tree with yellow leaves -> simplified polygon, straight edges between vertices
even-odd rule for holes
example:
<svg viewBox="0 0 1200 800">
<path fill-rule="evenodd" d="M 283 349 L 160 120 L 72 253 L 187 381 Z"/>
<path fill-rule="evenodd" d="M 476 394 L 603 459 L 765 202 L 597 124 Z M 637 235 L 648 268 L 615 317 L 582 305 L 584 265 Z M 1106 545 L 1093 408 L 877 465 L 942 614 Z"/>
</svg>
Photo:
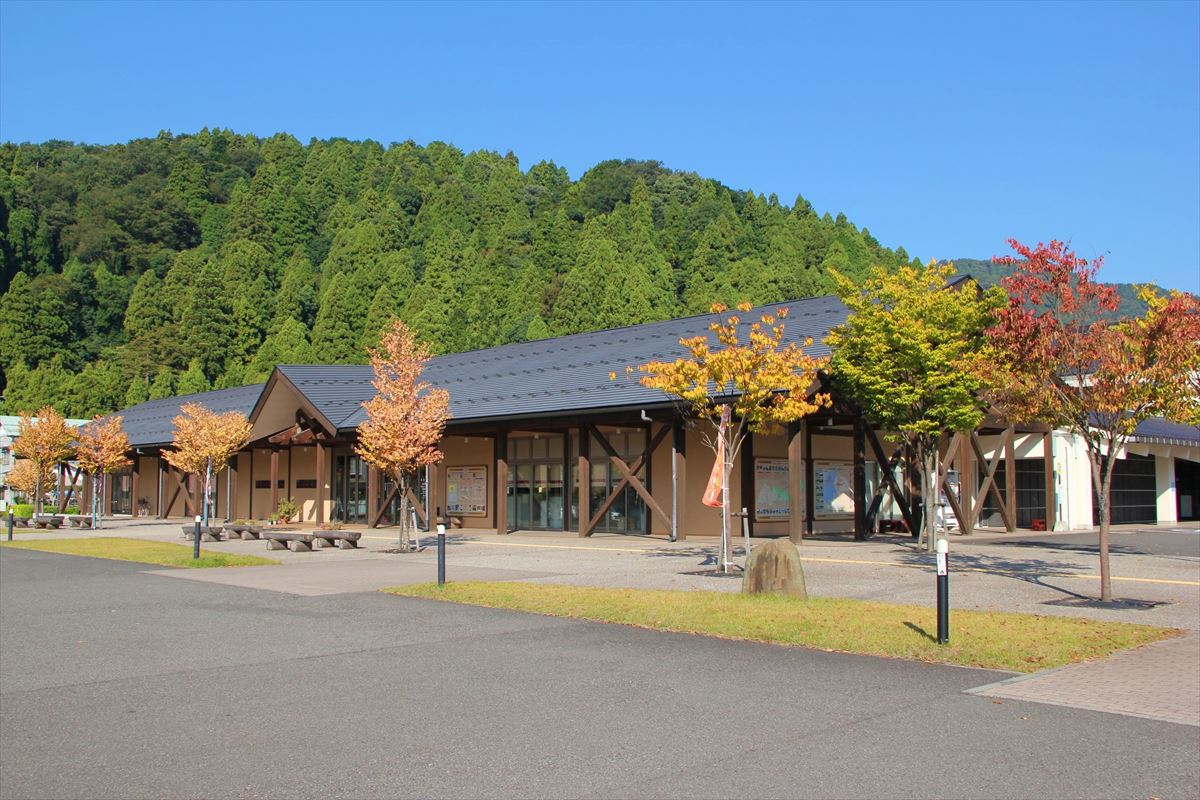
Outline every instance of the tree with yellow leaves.
<svg viewBox="0 0 1200 800">
<path fill-rule="evenodd" d="M 95 529 L 101 527 L 102 517 L 98 512 L 102 475 L 116 471 L 131 464 L 126 455 L 129 449 L 128 438 L 122 428 L 122 417 L 115 416 L 110 418 L 97 417 L 79 429 L 76 445 L 76 460 L 85 473 L 89 474 L 93 484 L 91 512 Z"/>
<path fill-rule="evenodd" d="M 370 351 L 376 396 L 364 403 L 367 419 L 359 428 L 356 452 L 367 462 L 393 477 L 397 484 L 400 507 L 398 547 L 402 551 L 411 550 L 409 494 L 418 469 L 442 460 L 443 455 L 438 447 L 449 415 L 449 393 L 421 380 L 422 371 L 430 356 L 428 346 L 416 342 L 408 326 L 397 318 L 381 336 L 379 348 Z"/>
<path fill-rule="evenodd" d="M 49 405 L 38 411 L 36 415 L 20 414 L 18 421 L 18 436 L 12 447 L 14 456 L 32 462 L 36 471 L 36 482 L 34 494 L 35 512 L 41 514 L 44 488 L 56 465 L 71 455 L 75 432 L 67 423 L 63 416 Z"/>
<path fill-rule="evenodd" d="M 762 313 L 759 320 L 750 324 L 742 341 L 742 319 L 721 304 L 712 305 L 716 319 L 709 325 L 711 334 L 679 340 L 689 355 L 671 362 L 651 362 L 640 365 L 642 385 L 660 390 L 682 401 L 696 418 L 709 423 L 703 439 L 716 455 L 710 495 L 720 492 L 720 506 L 723 512 L 721 565 L 726 571 L 730 563 L 730 513 L 728 491 L 730 471 L 748 433 L 772 430 L 781 424 L 796 421 L 831 403 L 828 394 L 808 396 L 823 360 L 809 356 L 797 342 L 784 343 L 786 307 Z M 738 312 L 747 313 L 752 306 L 744 301 L 737 306 Z M 813 344 L 810 338 L 802 346 Z"/>
<path fill-rule="evenodd" d="M 212 475 L 225 467 L 231 457 L 243 448 L 249 440 L 251 425 L 245 416 L 235 411 L 217 415 L 199 403 L 188 403 L 181 407 L 181 414 L 174 418 L 173 450 L 164 451 L 163 455 L 168 462 L 185 473 L 203 475 L 203 525 L 208 524 Z"/>
<path fill-rule="evenodd" d="M 18 459 L 5 477 L 6 484 L 27 498 L 36 498 L 38 491 L 39 482 L 50 476 L 40 473 L 36 464 L 28 459 Z"/>
</svg>

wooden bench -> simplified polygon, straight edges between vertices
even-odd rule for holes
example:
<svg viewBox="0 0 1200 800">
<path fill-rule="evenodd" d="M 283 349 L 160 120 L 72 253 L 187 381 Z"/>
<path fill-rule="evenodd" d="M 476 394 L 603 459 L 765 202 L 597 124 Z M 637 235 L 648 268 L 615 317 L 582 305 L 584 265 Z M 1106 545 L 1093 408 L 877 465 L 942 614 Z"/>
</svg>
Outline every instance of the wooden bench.
<svg viewBox="0 0 1200 800">
<path fill-rule="evenodd" d="M 243 540 L 259 539 L 263 531 L 263 527 L 258 525 L 236 523 L 224 525 L 224 529 L 231 533 L 231 539 L 233 535 L 238 535 Z"/>
<path fill-rule="evenodd" d="M 62 519 L 58 516 L 54 515 L 35 515 L 29 520 L 35 528 L 44 529 L 51 528 L 58 529 L 62 523 Z"/>
<path fill-rule="evenodd" d="M 272 530 L 268 529 L 262 531 L 262 539 L 266 541 L 269 550 L 284 550 L 289 549 L 289 541 L 291 544 L 290 549 L 295 552 L 311 552 L 314 538 L 313 534 L 282 530 Z"/>
<path fill-rule="evenodd" d="M 217 542 L 221 541 L 222 526 L 202 526 L 200 529 L 202 541 L 213 541 Z M 193 541 L 195 532 L 195 525 L 182 525 L 183 537 L 188 541 Z"/>
<path fill-rule="evenodd" d="M 68 515 L 66 518 L 70 527 L 84 529 L 90 529 L 94 528 L 93 519 L 91 515 Z"/>
<path fill-rule="evenodd" d="M 313 543 L 317 548 L 337 546 L 342 549 L 356 549 L 362 536 L 362 532 L 354 531 L 332 530 L 318 530 L 313 532 L 314 539 Z"/>
</svg>

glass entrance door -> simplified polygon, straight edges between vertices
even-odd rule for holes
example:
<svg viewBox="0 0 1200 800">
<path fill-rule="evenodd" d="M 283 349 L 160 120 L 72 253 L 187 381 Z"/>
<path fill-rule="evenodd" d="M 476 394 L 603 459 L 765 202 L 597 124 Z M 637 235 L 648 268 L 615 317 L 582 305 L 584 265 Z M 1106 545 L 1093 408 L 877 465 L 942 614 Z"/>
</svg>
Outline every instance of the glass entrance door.
<svg viewBox="0 0 1200 800">
<path fill-rule="evenodd" d="M 565 471 L 564 458 L 564 435 L 555 433 L 540 433 L 535 436 L 514 436 L 509 439 L 510 460 L 507 499 L 508 529 L 564 530 Z"/>
<path fill-rule="evenodd" d="M 335 453 L 333 467 L 333 520 L 348 523 L 367 523 L 367 466 L 360 457 L 352 453 Z"/>
<path fill-rule="evenodd" d="M 112 481 L 111 514 L 132 514 L 132 473 L 130 468 L 112 473 L 108 476 L 108 480 Z M 91 509 L 81 509 L 84 513 L 88 513 Z"/>
</svg>

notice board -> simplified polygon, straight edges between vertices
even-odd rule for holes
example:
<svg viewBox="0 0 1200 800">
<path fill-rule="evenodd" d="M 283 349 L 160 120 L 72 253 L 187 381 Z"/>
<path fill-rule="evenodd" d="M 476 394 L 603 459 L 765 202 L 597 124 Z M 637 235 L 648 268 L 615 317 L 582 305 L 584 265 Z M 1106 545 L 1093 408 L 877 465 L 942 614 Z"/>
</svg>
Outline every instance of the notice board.
<svg viewBox="0 0 1200 800">
<path fill-rule="evenodd" d="M 473 517 L 484 517 L 488 515 L 487 502 L 488 470 L 486 466 L 468 466 L 466 467 L 448 467 L 446 471 L 447 481 L 447 515 Z"/>
<path fill-rule="evenodd" d="M 787 520 L 790 516 L 789 477 L 788 461 L 784 458 L 754 458 L 755 507 L 754 518 L 756 522 L 763 522 Z"/>
<path fill-rule="evenodd" d="M 813 481 L 814 516 L 818 518 L 854 515 L 853 483 L 853 465 L 847 462 L 815 461 Z"/>
</svg>

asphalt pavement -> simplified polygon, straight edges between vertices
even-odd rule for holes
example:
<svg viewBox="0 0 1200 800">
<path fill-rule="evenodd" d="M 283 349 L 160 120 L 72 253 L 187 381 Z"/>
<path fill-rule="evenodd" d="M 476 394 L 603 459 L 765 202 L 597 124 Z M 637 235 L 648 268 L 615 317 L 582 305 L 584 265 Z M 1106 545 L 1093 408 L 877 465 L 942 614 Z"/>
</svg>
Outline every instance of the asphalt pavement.
<svg viewBox="0 0 1200 800">
<path fill-rule="evenodd" d="M 1194 797 L 1200 794 L 1200 728 L 1112 714 L 965 694 L 965 690 L 1004 679 L 1009 674 L 649 631 L 367 593 L 310 596 L 154 576 L 140 565 L 6 549 L 0 552 L 0 797 L 987 797 Z"/>
</svg>

